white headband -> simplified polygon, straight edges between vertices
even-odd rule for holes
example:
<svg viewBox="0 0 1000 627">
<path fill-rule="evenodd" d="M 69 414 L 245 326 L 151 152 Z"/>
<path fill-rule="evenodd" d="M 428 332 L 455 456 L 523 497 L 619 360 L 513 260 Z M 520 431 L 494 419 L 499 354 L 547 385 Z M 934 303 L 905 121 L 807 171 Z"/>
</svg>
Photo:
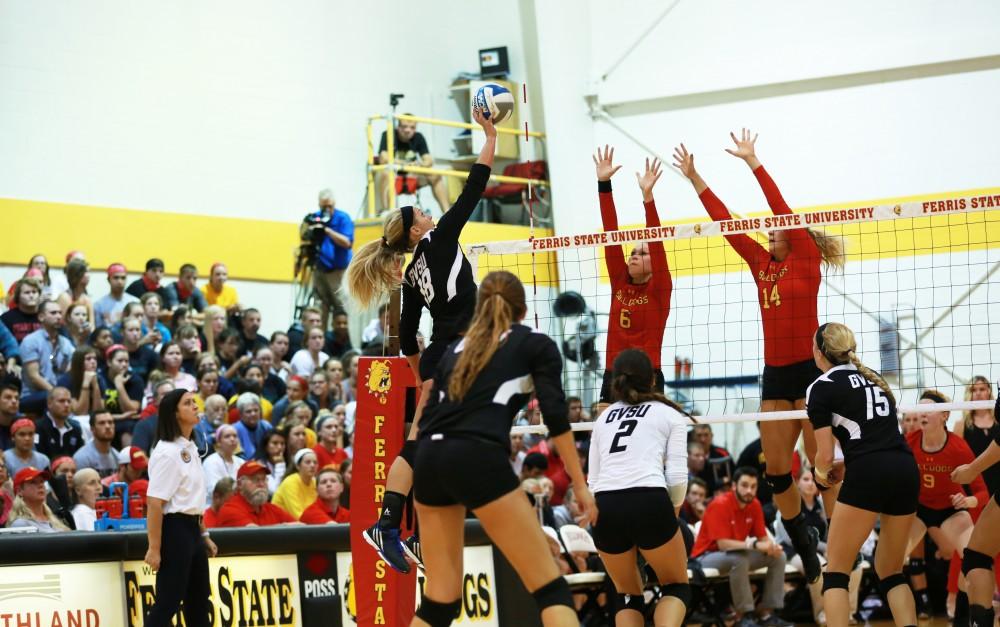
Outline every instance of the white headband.
<svg viewBox="0 0 1000 627">
<path fill-rule="evenodd" d="M 313 454 L 315 457 L 315 451 L 309 448 L 303 448 L 296 452 L 293 458 L 294 465 L 297 467 L 300 465 L 301 460 L 304 456 L 308 454 Z"/>
</svg>

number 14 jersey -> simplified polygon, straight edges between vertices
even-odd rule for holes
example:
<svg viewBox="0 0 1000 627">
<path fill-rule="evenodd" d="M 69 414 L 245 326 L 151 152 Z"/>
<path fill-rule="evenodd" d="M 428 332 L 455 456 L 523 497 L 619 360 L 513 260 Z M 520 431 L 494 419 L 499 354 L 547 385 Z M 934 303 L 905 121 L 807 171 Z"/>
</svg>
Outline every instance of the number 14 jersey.
<svg viewBox="0 0 1000 627">
<path fill-rule="evenodd" d="M 595 420 L 589 452 L 588 483 L 594 493 L 643 487 L 660 488 L 682 484 L 687 481 L 687 430 L 688 418 L 673 408 L 657 400 L 632 406 L 618 401 L 609 407 Z"/>
</svg>

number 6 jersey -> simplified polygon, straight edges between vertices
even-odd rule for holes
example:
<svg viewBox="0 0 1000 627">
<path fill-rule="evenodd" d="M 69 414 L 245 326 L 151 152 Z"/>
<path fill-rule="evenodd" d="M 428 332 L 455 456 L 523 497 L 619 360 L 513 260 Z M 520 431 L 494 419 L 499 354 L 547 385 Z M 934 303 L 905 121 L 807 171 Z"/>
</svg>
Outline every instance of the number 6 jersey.
<svg viewBox="0 0 1000 627">
<path fill-rule="evenodd" d="M 594 493 L 614 491 L 640 487 L 665 488 L 686 483 L 688 474 L 687 461 L 687 418 L 675 409 L 657 400 L 633 405 L 617 402 L 608 407 L 594 422 L 589 454 L 588 483 Z"/>
<path fill-rule="evenodd" d="M 605 363 L 607 368 L 611 370 L 615 357 L 626 348 L 640 348 L 649 356 L 654 369 L 660 369 L 663 338 L 665 327 L 669 314 L 672 290 L 672 280 L 662 240 L 648 242 L 648 253 L 650 257 L 652 276 L 646 283 L 638 284 L 632 282 L 621 246 L 617 245 L 609 246 L 604 249 L 606 265 L 612 288 L 612 299 L 609 319 Z M 599 199 L 603 224 L 605 232 L 618 230 L 617 215 L 612 194 L 610 181 L 599 181 Z M 654 201 L 644 203 L 646 227 L 660 227 L 660 222 Z"/>
<path fill-rule="evenodd" d="M 400 322 L 400 341 L 403 354 L 409 356 L 419 352 L 416 336 L 422 310 L 425 306 L 430 312 L 433 322 L 431 341 L 449 341 L 465 330 L 474 314 L 477 290 L 470 263 L 466 258 L 459 242 L 461 232 L 478 203 L 490 176 L 490 167 L 477 163 L 472 166 L 463 191 L 451 209 L 444 214 L 435 227 L 426 233 L 416 246 L 410 263 L 403 273 L 402 308 Z"/>
<path fill-rule="evenodd" d="M 830 426 L 843 451 L 845 464 L 850 464 L 853 459 L 870 453 L 887 450 L 910 450 L 900 432 L 895 404 L 881 389 L 861 375 L 852 363 L 833 367 L 815 380 L 806 391 L 807 414 L 814 430 Z"/>
</svg>

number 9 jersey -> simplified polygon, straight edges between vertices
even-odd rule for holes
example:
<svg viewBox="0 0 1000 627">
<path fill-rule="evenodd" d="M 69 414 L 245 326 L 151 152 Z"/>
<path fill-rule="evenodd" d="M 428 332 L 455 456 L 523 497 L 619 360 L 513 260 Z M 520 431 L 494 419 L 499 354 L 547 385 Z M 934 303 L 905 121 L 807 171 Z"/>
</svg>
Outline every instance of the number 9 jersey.
<svg viewBox="0 0 1000 627">
<path fill-rule="evenodd" d="M 845 464 L 849 465 L 853 459 L 876 451 L 897 450 L 911 452 L 900 432 L 894 401 L 883 390 L 860 374 L 853 364 L 837 365 L 818 377 L 806 391 L 807 414 L 814 430 L 830 426 L 844 453 Z"/>
<path fill-rule="evenodd" d="M 687 432 L 688 418 L 673 408 L 657 400 L 631 405 L 618 401 L 609 407 L 595 420 L 589 452 L 588 483 L 594 493 L 615 491 L 641 487 L 666 489 L 687 483 Z"/>
</svg>

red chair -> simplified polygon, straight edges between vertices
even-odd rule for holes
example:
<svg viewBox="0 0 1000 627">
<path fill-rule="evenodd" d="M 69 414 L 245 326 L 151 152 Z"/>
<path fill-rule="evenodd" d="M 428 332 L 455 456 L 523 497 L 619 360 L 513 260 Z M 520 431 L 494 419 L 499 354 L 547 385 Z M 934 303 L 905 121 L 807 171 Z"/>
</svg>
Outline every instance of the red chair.
<svg viewBox="0 0 1000 627">
<path fill-rule="evenodd" d="M 523 223 L 527 223 L 530 209 L 530 203 L 536 203 L 535 223 L 550 223 L 549 218 L 539 218 L 537 209 L 540 205 L 546 209 L 543 213 L 548 216 L 549 203 L 547 189 L 535 185 L 531 186 L 531 197 L 529 198 L 527 184 L 517 183 L 501 183 L 485 188 L 482 198 L 489 208 L 488 213 L 498 218 L 503 204 L 520 204 L 522 208 L 521 218 Z M 502 175 L 506 176 L 542 180 L 547 180 L 547 162 L 539 160 L 510 164 L 504 168 Z"/>
</svg>

